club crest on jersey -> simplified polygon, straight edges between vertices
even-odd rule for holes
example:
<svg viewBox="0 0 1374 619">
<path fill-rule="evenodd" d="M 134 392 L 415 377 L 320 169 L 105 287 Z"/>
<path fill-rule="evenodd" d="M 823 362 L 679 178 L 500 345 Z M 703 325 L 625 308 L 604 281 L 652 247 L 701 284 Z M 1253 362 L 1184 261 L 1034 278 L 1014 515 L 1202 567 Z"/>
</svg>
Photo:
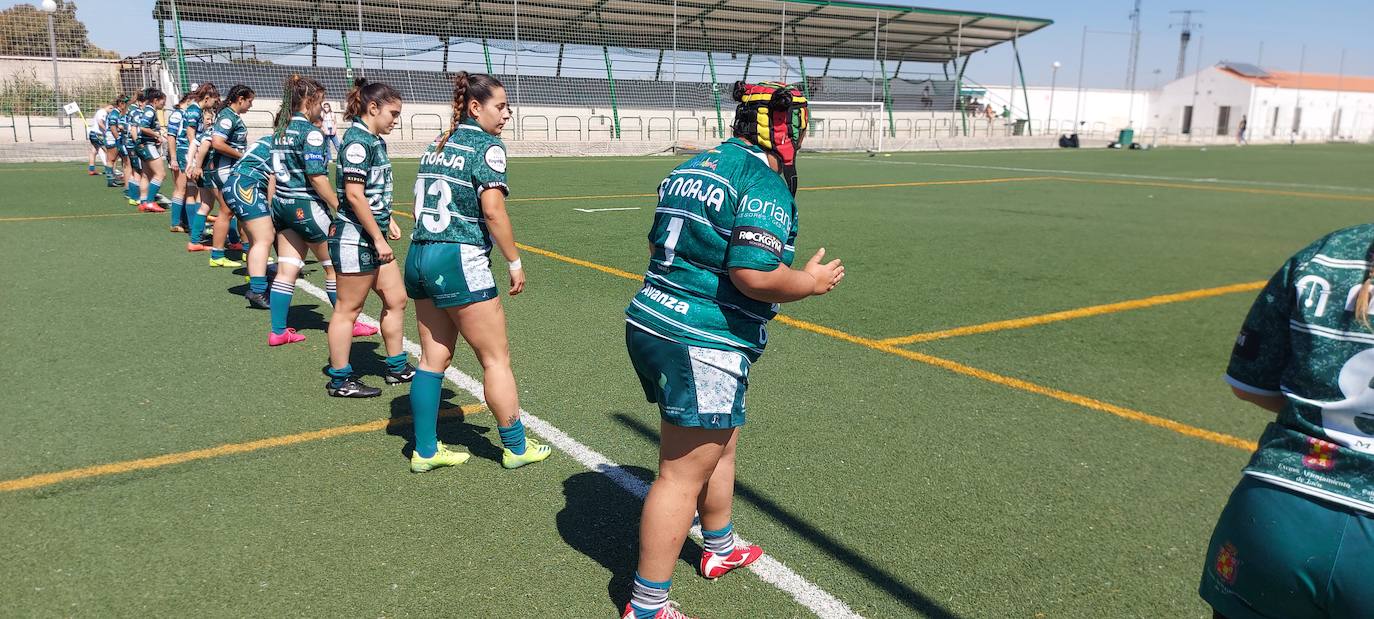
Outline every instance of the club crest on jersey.
<svg viewBox="0 0 1374 619">
<path fill-rule="evenodd" d="M 1310 469 L 1325 471 L 1335 467 L 1335 461 L 1337 445 L 1314 437 L 1308 437 L 1309 453 L 1303 457 L 1303 465 Z"/>
<path fill-rule="evenodd" d="M 305 214 L 302 208 L 297 208 L 295 212 L 295 216 L 298 221 L 302 221 L 305 220 Z"/>
<path fill-rule="evenodd" d="M 350 163 L 356 164 L 360 164 L 366 159 L 367 153 L 366 148 L 363 144 L 355 142 L 349 145 L 345 152 L 344 158 Z"/>
<path fill-rule="evenodd" d="M 505 173 L 507 165 L 506 154 L 504 150 L 501 146 L 493 144 L 487 148 L 484 154 L 484 158 L 487 165 L 494 171 L 498 173 Z"/>
<path fill-rule="evenodd" d="M 224 130 L 229 131 L 232 127 L 232 121 L 228 118 L 223 118 L 219 123 L 219 127 Z"/>
<path fill-rule="evenodd" d="M 318 131 L 312 131 L 307 134 L 306 142 L 312 146 L 322 146 L 324 143 L 324 138 L 322 133 Z"/>
<path fill-rule="evenodd" d="M 1227 585 L 1234 585 L 1236 578 L 1239 563 L 1235 546 L 1231 542 L 1226 542 L 1218 551 L 1214 566 L 1215 571 L 1218 577 Z"/>
</svg>

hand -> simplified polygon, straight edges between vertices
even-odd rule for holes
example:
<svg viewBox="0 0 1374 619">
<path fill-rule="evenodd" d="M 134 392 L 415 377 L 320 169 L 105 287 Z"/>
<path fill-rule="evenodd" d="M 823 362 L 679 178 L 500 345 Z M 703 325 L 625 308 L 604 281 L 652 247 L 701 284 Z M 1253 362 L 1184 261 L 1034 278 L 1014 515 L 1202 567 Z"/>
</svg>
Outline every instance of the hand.
<svg viewBox="0 0 1374 619">
<path fill-rule="evenodd" d="M 510 270 L 510 284 L 509 295 L 514 296 L 519 294 L 524 290 L 526 279 L 523 269 Z"/>
<path fill-rule="evenodd" d="M 803 270 L 815 279 L 815 284 L 812 295 L 823 295 L 834 289 L 845 276 L 845 269 L 838 258 L 822 265 L 821 261 L 825 254 L 825 249 L 821 247 L 806 264 Z"/>
<path fill-rule="evenodd" d="M 170 157 L 169 164 L 170 169 L 174 171 L 181 171 L 179 166 L 175 157 Z"/>
<path fill-rule="evenodd" d="M 389 223 L 387 238 L 391 240 L 397 240 L 401 239 L 401 231 L 394 218 Z"/>
<path fill-rule="evenodd" d="M 185 173 L 188 178 L 194 181 L 199 181 L 202 175 L 202 171 L 199 165 L 191 164 L 186 169 Z"/>
<path fill-rule="evenodd" d="M 384 264 L 392 262 L 395 258 L 394 251 L 384 237 L 379 236 L 373 239 L 374 249 L 377 255 L 379 262 Z"/>
</svg>

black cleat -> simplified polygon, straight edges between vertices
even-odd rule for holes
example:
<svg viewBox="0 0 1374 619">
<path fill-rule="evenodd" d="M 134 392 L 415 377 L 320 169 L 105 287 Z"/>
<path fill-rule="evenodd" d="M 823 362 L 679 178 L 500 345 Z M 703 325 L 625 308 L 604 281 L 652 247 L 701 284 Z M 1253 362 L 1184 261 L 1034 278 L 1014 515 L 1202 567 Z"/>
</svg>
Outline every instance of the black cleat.
<svg viewBox="0 0 1374 619">
<path fill-rule="evenodd" d="M 269 309 L 270 305 L 269 298 L 265 294 L 254 292 L 250 290 L 244 294 L 244 296 L 248 303 L 250 308 L 259 309 Z"/>
<path fill-rule="evenodd" d="M 343 384 L 336 388 L 326 384 L 326 391 L 329 396 L 347 398 L 365 398 L 376 397 L 382 394 L 382 389 L 367 386 L 358 380 L 353 378 L 349 378 L 344 380 Z"/>
<path fill-rule="evenodd" d="M 392 385 L 411 382 L 416 374 L 416 368 L 410 364 L 408 362 L 402 371 L 398 372 L 393 372 L 388 369 L 385 376 L 385 383 Z"/>
</svg>

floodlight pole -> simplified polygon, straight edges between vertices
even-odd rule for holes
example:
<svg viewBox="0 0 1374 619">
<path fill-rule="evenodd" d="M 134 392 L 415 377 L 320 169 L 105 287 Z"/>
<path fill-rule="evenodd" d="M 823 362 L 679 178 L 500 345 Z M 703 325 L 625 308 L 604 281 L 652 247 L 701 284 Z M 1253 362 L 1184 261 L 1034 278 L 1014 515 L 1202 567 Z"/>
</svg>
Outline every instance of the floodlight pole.
<svg viewBox="0 0 1374 619">
<path fill-rule="evenodd" d="M 1057 72 L 1062 65 L 1059 61 L 1054 61 L 1052 64 L 1052 76 L 1050 94 L 1047 116 L 1047 126 L 1053 122 L 1053 108 L 1055 93 L 1057 82 Z"/>
<path fill-rule="evenodd" d="M 1033 136 L 1033 132 L 1030 121 L 1031 116 L 1031 112 L 1029 108 L 1029 96 L 1024 75 L 1024 70 L 1019 53 L 1018 41 L 1019 37 L 1019 26 L 1018 31 L 1012 40 L 1013 47 L 1017 69 L 1020 76 L 1027 120 L 1026 131 L 1026 136 Z"/>
</svg>

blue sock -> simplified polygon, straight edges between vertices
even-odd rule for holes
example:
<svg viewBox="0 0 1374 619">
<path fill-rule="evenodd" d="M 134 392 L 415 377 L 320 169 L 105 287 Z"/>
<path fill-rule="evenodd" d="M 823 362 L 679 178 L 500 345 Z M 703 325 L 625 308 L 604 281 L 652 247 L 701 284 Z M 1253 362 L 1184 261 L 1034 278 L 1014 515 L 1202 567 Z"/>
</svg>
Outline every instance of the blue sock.
<svg viewBox="0 0 1374 619">
<path fill-rule="evenodd" d="M 336 280 L 328 279 L 325 281 L 326 292 L 331 306 L 335 306 L 337 303 L 337 287 Z"/>
<path fill-rule="evenodd" d="M 200 205 L 199 202 L 188 202 L 185 207 L 189 224 L 188 226 L 189 240 L 192 243 L 199 243 L 203 236 L 206 220 L 206 216 L 198 213 Z"/>
<path fill-rule="evenodd" d="M 273 333 L 278 334 L 285 332 L 287 325 L 287 319 L 295 285 L 294 281 L 285 281 L 285 277 L 273 280 L 269 300 L 270 306 L 271 328 Z"/>
<path fill-rule="evenodd" d="M 180 226 L 183 218 L 185 203 L 184 198 L 173 197 L 169 211 L 170 217 L 170 226 Z"/>
<path fill-rule="evenodd" d="M 330 377 L 329 386 L 333 388 L 341 387 L 346 379 L 352 375 L 353 371 L 351 364 L 347 364 L 344 368 L 336 369 L 331 366 L 326 369 L 326 374 Z"/>
<path fill-rule="evenodd" d="M 521 420 L 516 419 L 513 425 L 506 427 L 502 427 L 498 425 L 498 430 L 503 446 L 516 455 L 523 455 L 526 448 L 525 433 L 525 429 Z"/>
<path fill-rule="evenodd" d="M 126 183 L 126 195 L 129 199 L 138 200 L 140 194 L 138 181 L 131 179 Z"/>
<path fill-rule="evenodd" d="M 150 181 L 148 185 L 148 202 L 156 202 L 160 186 L 160 182 L 152 182 Z"/>
<path fill-rule="evenodd" d="M 88 172 L 94 172 L 95 168 L 95 166 L 93 165 L 88 165 Z"/>
<path fill-rule="evenodd" d="M 229 226 L 227 236 L 227 242 L 230 244 L 235 244 L 240 243 L 241 239 L 239 235 L 237 217 L 230 217 Z"/>
<path fill-rule="evenodd" d="M 411 385 L 410 394 L 410 401 L 415 437 L 415 452 L 422 457 L 431 457 L 437 452 L 437 419 L 442 390 L 442 374 L 419 369 L 416 373 Z"/>
<path fill-rule="evenodd" d="M 394 373 L 402 372 L 407 364 L 408 357 L 406 353 L 403 352 L 396 355 L 385 357 L 385 362 L 389 370 Z"/>
<path fill-rule="evenodd" d="M 632 591 L 631 606 L 636 619 L 652 619 L 660 609 L 667 605 L 671 579 L 660 582 L 645 579 L 636 572 L 634 579 Z"/>
<path fill-rule="evenodd" d="M 267 289 L 267 278 L 264 276 L 250 276 L 249 288 L 253 292 L 260 294 L 265 293 Z"/>
<path fill-rule="evenodd" d="M 225 250 L 221 248 L 212 248 L 210 253 L 211 255 L 211 259 L 220 259 L 224 258 Z"/>
<path fill-rule="evenodd" d="M 702 534 L 705 550 L 718 555 L 728 555 L 735 549 L 735 538 L 733 530 L 733 523 L 729 523 L 723 529 L 713 530 L 702 529 Z"/>
</svg>

